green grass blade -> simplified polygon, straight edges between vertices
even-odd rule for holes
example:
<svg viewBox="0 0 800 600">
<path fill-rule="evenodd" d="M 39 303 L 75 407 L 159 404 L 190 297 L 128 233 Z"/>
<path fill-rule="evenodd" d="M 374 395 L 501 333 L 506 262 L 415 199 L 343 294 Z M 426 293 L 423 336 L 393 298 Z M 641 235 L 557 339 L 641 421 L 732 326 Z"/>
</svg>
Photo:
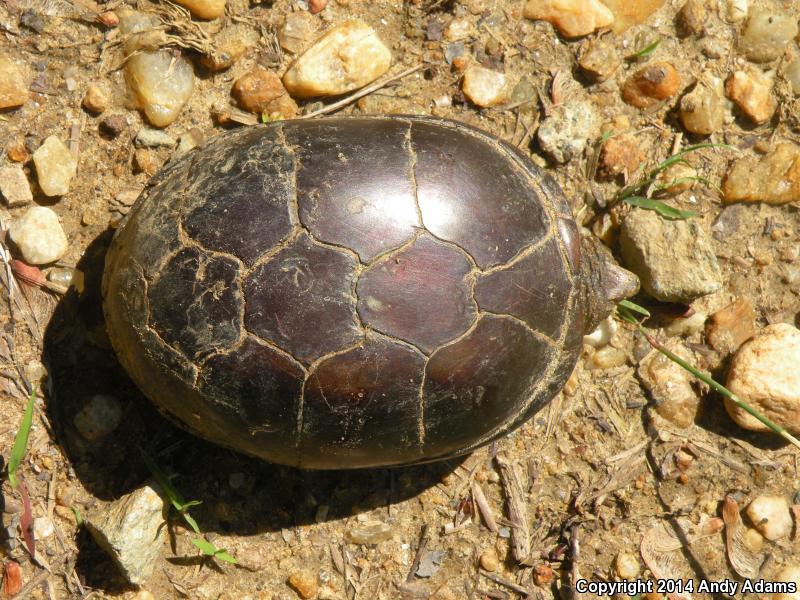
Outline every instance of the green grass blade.
<svg viewBox="0 0 800 600">
<path fill-rule="evenodd" d="M 181 496 L 172 484 L 166 475 L 149 455 L 144 450 L 140 449 L 140 452 L 147 468 L 175 509 L 182 513 L 185 504 Z"/>
<path fill-rule="evenodd" d="M 662 40 L 658 39 L 644 48 L 638 51 L 631 55 L 632 58 L 643 58 L 648 56 L 654 52 L 660 44 Z"/>
<path fill-rule="evenodd" d="M 189 513 L 185 511 L 181 511 L 181 514 L 187 523 L 196 534 L 200 535 L 201 533 L 200 529 L 196 521 Z"/>
<path fill-rule="evenodd" d="M 238 563 L 237 559 L 230 554 L 224 549 L 219 549 L 214 553 L 214 558 L 222 560 L 231 564 L 236 564 Z"/>
<path fill-rule="evenodd" d="M 618 307 L 622 307 L 634 312 L 638 313 L 646 317 L 650 317 L 651 313 L 643 307 L 631 301 L 627 300 L 623 300 L 618 303 Z"/>
<path fill-rule="evenodd" d="M 21 464 L 25 454 L 32 422 L 33 413 L 36 396 L 35 391 L 32 391 L 15 438 L 8 465 L 8 477 L 10 485 L 14 488 L 18 487 L 19 481 L 16 474 Z"/>
<path fill-rule="evenodd" d="M 191 540 L 192 544 L 196 546 L 205 556 L 213 557 L 218 550 L 215 545 L 203 538 L 196 538 Z"/>
<path fill-rule="evenodd" d="M 670 206 L 661 201 L 641 196 L 631 196 L 623 199 L 628 204 L 657 212 L 662 216 L 668 219 L 677 220 L 685 220 L 697 216 L 698 212 L 682 210 Z"/>
</svg>

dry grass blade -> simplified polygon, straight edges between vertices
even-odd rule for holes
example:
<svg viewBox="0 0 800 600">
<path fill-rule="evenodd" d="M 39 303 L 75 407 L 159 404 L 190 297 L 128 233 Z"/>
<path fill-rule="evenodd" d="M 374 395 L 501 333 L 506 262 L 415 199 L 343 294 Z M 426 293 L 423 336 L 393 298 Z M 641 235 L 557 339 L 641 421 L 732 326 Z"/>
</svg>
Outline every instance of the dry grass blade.
<svg viewBox="0 0 800 600">
<path fill-rule="evenodd" d="M 523 487 L 516 468 L 501 455 L 497 455 L 495 459 L 499 469 L 502 483 L 507 499 L 508 516 L 512 526 L 511 533 L 512 548 L 515 559 L 522 564 L 529 564 L 530 558 L 530 533 L 527 512 L 527 507 L 524 501 Z"/>
<path fill-rule="evenodd" d="M 646 532 L 641 541 L 640 552 L 645 565 L 649 568 L 655 578 L 659 580 L 673 580 L 682 579 L 681 570 L 677 563 L 680 556 L 678 552 L 683 546 L 680 540 L 674 535 L 661 523 Z M 692 595 L 686 592 L 674 592 L 667 595 L 670 600 L 692 600 Z"/>
<path fill-rule="evenodd" d="M 761 560 L 747 550 L 742 541 L 745 530 L 737 503 L 730 495 L 726 497 L 723 503 L 722 516 L 725 526 L 725 536 L 727 556 L 731 566 L 738 575 L 745 578 L 755 578 L 758 574 Z"/>
<path fill-rule="evenodd" d="M 472 482 L 472 495 L 487 528 L 493 533 L 497 533 L 499 529 L 487 501 L 484 493 L 481 487 L 477 482 Z"/>
</svg>

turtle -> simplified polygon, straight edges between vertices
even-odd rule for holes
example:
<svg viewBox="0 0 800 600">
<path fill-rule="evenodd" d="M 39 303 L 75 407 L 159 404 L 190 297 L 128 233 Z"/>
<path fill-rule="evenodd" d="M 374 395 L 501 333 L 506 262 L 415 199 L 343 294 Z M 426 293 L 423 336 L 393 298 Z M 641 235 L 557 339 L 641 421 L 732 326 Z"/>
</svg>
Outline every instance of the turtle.
<svg viewBox="0 0 800 600">
<path fill-rule="evenodd" d="M 109 338 L 120 362 L 135 383 L 163 414 L 205 440 L 272 462 L 308 469 L 341 469 L 401 466 L 458 457 L 515 430 L 560 392 L 578 361 L 584 333 L 593 330 L 618 301 L 638 291 L 637 277 L 617 265 L 605 245 L 581 234 L 558 183 L 516 148 L 479 128 L 433 117 L 387 115 L 280 121 L 222 133 L 170 163 L 154 176 L 116 230 L 107 254 L 103 278 L 103 306 Z"/>
</svg>

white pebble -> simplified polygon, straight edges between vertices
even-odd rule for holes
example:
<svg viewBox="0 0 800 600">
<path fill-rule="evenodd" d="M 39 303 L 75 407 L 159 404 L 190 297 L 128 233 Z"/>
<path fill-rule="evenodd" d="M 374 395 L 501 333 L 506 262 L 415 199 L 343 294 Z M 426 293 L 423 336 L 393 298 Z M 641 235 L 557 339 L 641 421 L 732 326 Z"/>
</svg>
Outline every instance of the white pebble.
<svg viewBox="0 0 800 600">
<path fill-rule="evenodd" d="M 618 576 L 624 579 L 632 579 L 638 576 L 640 572 L 640 565 L 636 556 L 632 554 L 623 552 L 617 555 L 615 562 L 615 568 Z"/>
<path fill-rule="evenodd" d="M 23 260 L 29 264 L 36 265 L 46 264 L 56 261 L 64 255 L 68 246 L 67 239 L 56 213 L 51 208 L 34 206 L 27 210 L 24 215 L 12 223 L 9 233 L 11 239 L 21 252 Z"/>
<path fill-rule="evenodd" d="M 727 20 L 730 22 L 738 22 L 742 21 L 747 17 L 749 8 L 748 7 L 748 0 L 727 0 Z"/>
<path fill-rule="evenodd" d="M 777 496 L 757 496 L 747 508 L 746 512 L 756 529 L 767 539 L 773 541 L 781 539 L 789 535 L 792 529 L 792 519 L 788 503 L 785 498 Z"/>
<path fill-rule="evenodd" d="M 38 517 L 34 519 L 33 528 L 35 540 L 44 540 L 54 534 L 54 526 L 51 520 L 45 517 Z"/>
<path fill-rule="evenodd" d="M 122 416 L 122 408 L 118 400 L 112 396 L 99 394 L 93 396 L 86 405 L 75 415 L 73 422 L 76 428 L 83 437 L 89 441 L 96 441 L 106 436 L 115 430 L 121 422 Z"/>
<path fill-rule="evenodd" d="M 53 135 L 46 138 L 40 147 L 34 152 L 33 157 L 39 185 L 44 193 L 48 196 L 60 196 L 66 194 L 69 190 L 71 181 L 77 172 L 77 161 L 64 143 L 57 137 Z"/>
<path fill-rule="evenodd" d="M 476 65 L 472 65 L 465 71 L 462 83 L 462 91 L 469 100 L 479 107 L 489 107 L 498 105 L 506 99 L 508 92 L 507 77 L 502 73 Z"/>
<path fill-rule="evenodd" d="M 191 95 L 194 84 L 194 76 L 191 64 L 178 53 L 168 50 L 140 51 L 133 54 L 128 58 L 125 68 L 125 80 L 138 106 L 144 113 L 150 123 L 157 127 L 165 127 L 174 121 Z"/>
<path fill-rule="evenodd" d="M 348 20 L 331 29 L 317 41 L 290 66 L 283 78 L 284 85 L 292 96 L 300 98 L 337 95 L 360 88 L 370 83 L 385 73 L 390 67 L 392 60 L 391 52 L 382 42 L 375 31 L 364 22 L 357 20 Z"/>
<path fill-rule="evenodd" d="M 800 368 L 800 330 L 784 322 L 768 326 L 740 347 L 731 362 L 726 384 L 729 389 L 752 407 L 793 433 L 800 433 Z M 748 413 L 725 398 L 725 407 L 732 418 L 743 428 L 758 431 L 768 431 L 767 427 Z"/>
<path fill-rule="evenodd" d="M 597 348 L 607 345 L 611 340 L 615 334 L 618 328 L 616 321 L 611 317 L 606 317 L 591 334 L 585 335 L 583 339 L 584 343 Z"/>
</svg>

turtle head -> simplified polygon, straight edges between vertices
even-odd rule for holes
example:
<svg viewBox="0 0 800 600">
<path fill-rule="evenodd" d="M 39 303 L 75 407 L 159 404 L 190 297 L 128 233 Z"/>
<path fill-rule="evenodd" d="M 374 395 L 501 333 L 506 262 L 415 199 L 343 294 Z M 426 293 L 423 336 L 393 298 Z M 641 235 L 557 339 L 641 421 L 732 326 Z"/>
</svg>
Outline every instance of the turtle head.
<svg viewBox="0 0 800 600">
<path fill-rule="evenodd" d="M 585 312 L 584 333 L 591 333 L 614 309 L 617 302 L 632 296 L 639 291 L 639 280 L 634 274 L 618 265 L 615 261 L 610 251 L 599 241 L 593 237 L 581 237 L 581 281 Z"/>
</svg>

